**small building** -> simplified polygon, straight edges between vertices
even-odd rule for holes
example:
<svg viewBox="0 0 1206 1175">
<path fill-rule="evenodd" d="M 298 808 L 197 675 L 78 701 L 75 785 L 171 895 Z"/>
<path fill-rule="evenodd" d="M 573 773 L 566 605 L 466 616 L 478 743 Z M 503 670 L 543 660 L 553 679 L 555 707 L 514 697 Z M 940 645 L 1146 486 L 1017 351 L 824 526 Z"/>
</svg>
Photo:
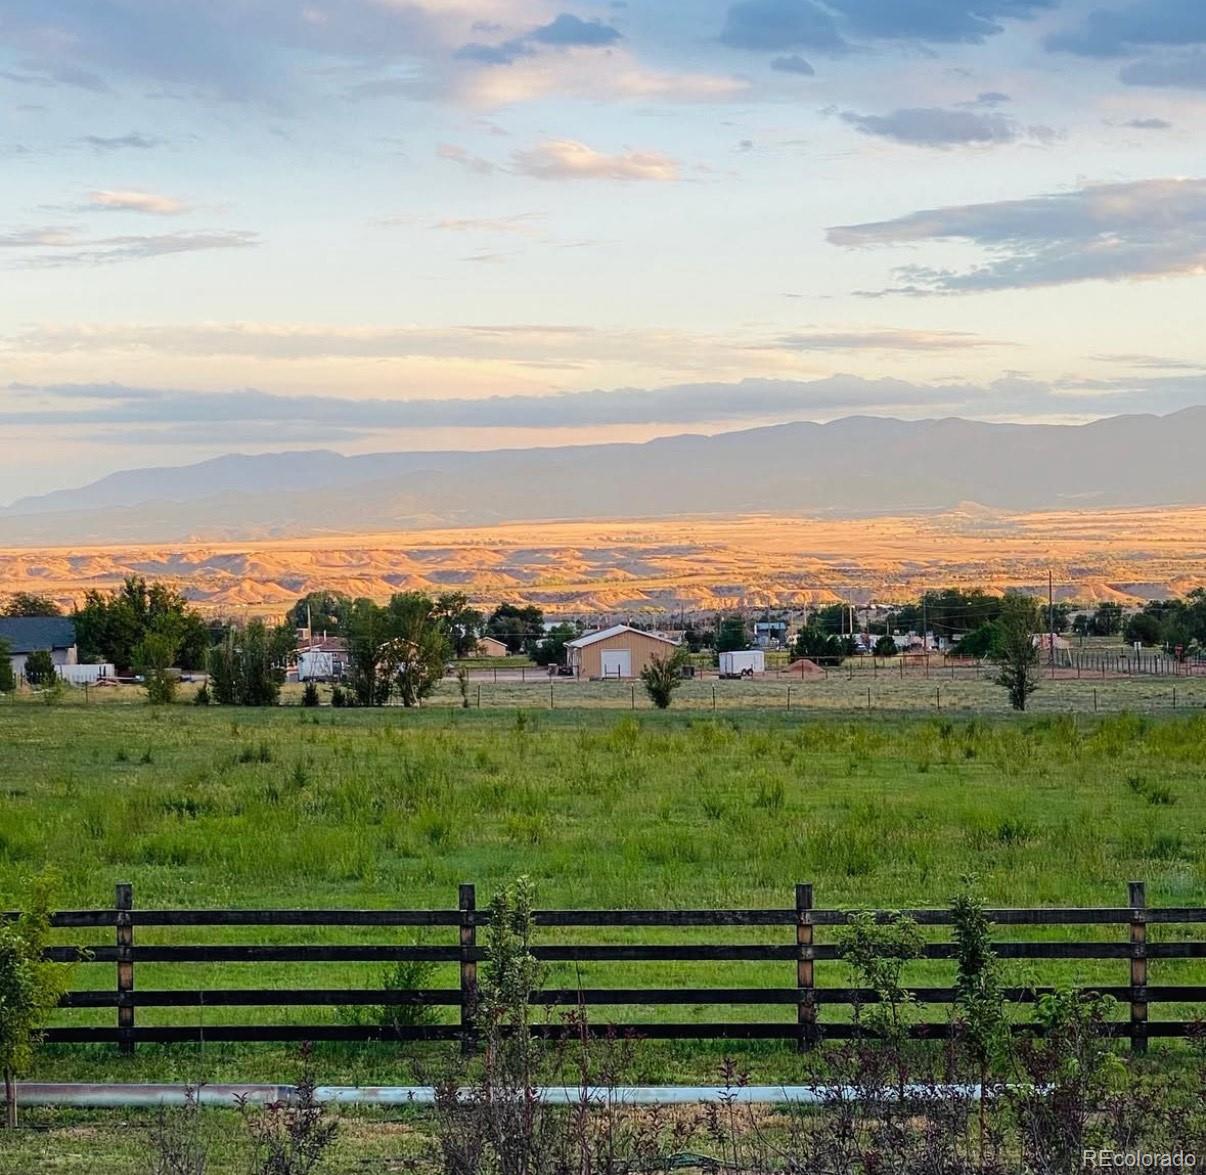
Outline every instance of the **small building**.
<svg viewBox="0 0 1206 1175">
<path fill-rule="evenodd" d="M 760 649 L 775 649 L 783 647 L 787 642 L 788 623 L 783 620 L 766 620 L 754 622 L 754 629 L 755 642 Z"/>
<path fill-rule="evenodd" d="M 679 647 L 678 643 L 664 636 L 635 629 L 625 625 L 616 625 L 566 643 L 567 665 L 574 676 L 592 679 L 629 679 L 639 676 L 655 657 L 671 654 Z"/>
<path fill-rule="evenodd" d="M 75 626 L 71 619 L 62 617 L 16 617 L 0 619 L 0 639 L 7 643 L 14 675 L 23 676 L 28 655 L 40 650 L 50 651 L 55 667 L 76 665 L 78 661 Z"/>
<path fill-rule="evenodd" d="M 501 658 L 509 655 L 509 650 L 505 642 L 491 636 L 482 636 L 478 641 L 473 656 L 479 658 Z"/>
<path fill-rule="evenodd" d="M 313 640 L 306 646 L 297 650 L 297 678 L 299 682 L 316 681 L 329 682 L 342 680 L 347 671 L 348 663 L 347 642 L 342 638 L 325 637 L 318 640 Z"/>
<path fill-rule="evenodd" d="M 1034 635 L 1033 642 L 1039 652 L 1040 664 L 1048 664 L 1060 667 L 1072 667 L 1071 645 L 1067 639 L 1057 634 L 1044 633 Z"/>
</svg>

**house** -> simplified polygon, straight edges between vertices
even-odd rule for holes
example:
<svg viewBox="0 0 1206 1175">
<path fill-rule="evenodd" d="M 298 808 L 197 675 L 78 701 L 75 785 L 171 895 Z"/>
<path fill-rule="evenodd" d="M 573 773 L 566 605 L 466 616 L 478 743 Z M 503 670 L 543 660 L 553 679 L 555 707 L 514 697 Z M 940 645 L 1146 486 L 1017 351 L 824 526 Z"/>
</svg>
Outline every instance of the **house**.
<svg viewBox="0 0 1206 1175">
<path fill-rule="evenodd" d="M 499 658 L 509 656 L 508 646 L 502 641 L 490 636 L 482 636 L 478 641 L 473 656 L 481 658 Z"/>
<path fill-rule="evenodd" d="M 342 638 L 325 636 L 316 640 L 312 640 L 297 650 L 297 678 L 298 682 L 315 681 L 340 681 L 346 673 L 348 666 L 347 642 Z"/>
<path fill-rule="evenodd" d="M 1039 650 L 1040 664 L 1049 664 L 1061 667 L 1072 667 L 1071 645 L 1067 639 L 1056 634 L 1040 633 L 1033 637 L 1034 646 Z"/>
<path fill-rule="evenodd" d="M 637 677 L 655 656 L 666 656 L 678 648 L 678 643 L 664 636 L 635 629 L 625 625 L 616 625 L 566 643 L 567 665 L 574 676 L 592 679 L 627 679 Z"/>
<path fill-rule="evenodd" d="M 788 623 L 782 620 L 755 621 L 754 626 L 755 643 L 758 647 L 763 649 L 783 647 L 787 642 Z"/>
<path fill-rule="evenodd" d="M 21 617 L 17 618 L 0 618 L 0 640 L 7 642 L 14 675 L 23 676 L 27 657 L 38 649 L 50 651 L 55 666 L 74 666 L 78 661 L 75 626 L 71 619 L 62 617 Z"/>
</svg>

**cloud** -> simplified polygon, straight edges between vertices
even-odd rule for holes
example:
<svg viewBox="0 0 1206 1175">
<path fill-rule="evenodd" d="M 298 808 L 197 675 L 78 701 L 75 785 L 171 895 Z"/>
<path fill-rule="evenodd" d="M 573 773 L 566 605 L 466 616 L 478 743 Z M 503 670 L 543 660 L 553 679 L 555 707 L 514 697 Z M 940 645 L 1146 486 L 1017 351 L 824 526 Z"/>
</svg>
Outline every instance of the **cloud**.
<svg viewBox="0 0 1206 1175">
<path fill-rule="evenodd" d="M 948 293 L 1040 287 L 1094 280 L 1118 281 L 1206 273 L 1206 180 L 1155 179 L 1130 183 L 1092 186 L 1064 193 L 1041 195 L 1026 199 L 928 209 L 885 221 L 834 227 L 827 232 L 830 243 L 850 247 L 949 241 L 967 242 L 988 250 L 990 260 L 964 272 L 911 265 L 896 271 L 903 284 L 888 292 Z"/>
<path fill-rule="evenodd" d="M 131 132 L 125 135 L 108 137 L 93 135 L 85 135 L 77 141 L 100 153 L 105 153 L 129 149 L 140 150 L 149 150 L 161 145 L 163 140 L 135 132 Z"/>
<path fill-rule="evenodd" d="M 796 54 L 791 54 L 777 57 L 771 60 L 770 66 L 772 70 L 795 74 L 801 76 L 815 76 L 815 69 L 806 59 Z"/>
<path fill-rule="evenodd" d="M 847 52 L 858 39 L 915 41 L 942 43 L 978 43 L 1002 31 L 1002 19 L 1026 19 L 1054 6 L 1057 0 L 823 0 L 738 0 L 729 7 L 720 37 L 722 43 L 738 49 L 772 51 L 807 49 L 836 54 Z"/>
<path fill-rule="evenodd" d="M 999 114 L 984 114 L 972 110 L 918 107 L 899 109 L 885 115 L 868 115 L 850 111 L 841 112 L 840 117 L 863 134 L 890 139 L 903 144 L 943 149 L 960 146 L 991 145 L 1015 142 L 1026 133 L 1015 121 Z"/>
<path fill-rule="evenodd" d="M 740 0 L 729 7 L 720 37 L 723 43 L 734 48 L 765 51 L 773 51 L 803 48 L 835 53 L 845 52 L 849 47 L 838 31 L 836 23 L 831 13 L 812 0 Z"/>
<path fill-rule="evenodd" d="M 1119 74 L 1120 80 L 1129 85 L 1194 89 L 1206 89 L 1206 52 L 1195 50 L 1139 60 L 1124 67 Z"/>
<path fill-rule="evenodd" d="M 878 351 L 935 352 L 1012 345 L 966 332 L 948 331 L 928 331 L 882 328 L 869 330 L 829 331 L 805 331 L 784 335 L 773 340 L 772 346 L 787 350 L 809 352 L 874 350 Z"/>
<path fill-rule="evenodd" d="M 1121 125 L 1131 129 L 1160 131 L 1172 128 L 1172 123 L 1161 118 L 1153 117 L 1133 118 Z"/>
<path fill-rule="evenodd" d="M 502 217 L 445 218 L 430 224 L 431 229 L 441 231 L 483 233 L 501 233 L 529 235 L 535 231 L 535 224 L 544 219 L 544 214 L 528 212 Z"/>
<path fill-rule="evenodd" d="M 188 205 L 173 197 L 133 190 L 97 190 L 89 194 L 89 208 L 96 210 L 134 212 L 156 215 L 179 215 L 189 210 Z"/>
<path fill-rule="evenodd" d="M 1161 46 L 1174 47 L 1206 43 L 1206 7 L 1197 0 L 1133 0 L 1121 8 L 1100 8 L 1092 10 L 1076 26 L 1048 36 L 1045 43 L 1048 49 L 1092 57 L 1122 57 L 1144 48 Z"/>
<path fill-rule="evenodd" d="M 23 398 L 43 401 L 39 406 L 0 412 L 0 422 L 11 425 L 160 426 L 222 422 L 236 426 L 255 423 L 281 422 L 366 431 L 397 429 L 458 428 L 510 428 L 557 429 L 657 423 L 686 425 L 714 421 L 746 421 L 777 417 L 788 418 L 840 411 L 965 402 L 969 389 L 921 386 L 894 379 L 870 380 L 840 375 L 812 381 L 749 379 L 734 383 L 691 383 L 658 388 L 626 388 L 543 395 L 525 394 L 489 397 L 406 400 L 272 394 L 253 388 L 214 392 L 91 384 L 16 388 Z"/>
<path fill-rule="evenodd" d="M 561 13 L 549 24 L 539 27 L 530 34 L 532 40 L 551 46 L 581 46 L 598 47 L 610 45 L 622 39 L 620 32 L 613 27 L 596 20 L 583 20 L 571 14 Z"/>
<path fill-rule="evenodd" d="M 43 268 L 76 265 L 100 265 L 208 250 L 251 247 L 259 243 L 258 234 L 240 231 L 183 232 L 163 234 L 85 237 L 75 227 L 49 226 L 0 234 L 0 248 L 26 251 L 29 255 L 22 259 L 26 267 Z"/>
<path fill-rule="evenodd" d="M 216 392 L 109 384 L 9 385 L 9 408 L 0 409 L 0 425 L 11 427 L 84 428 L 95 441 L 111 428 L 127 443 L 153 440 L 165 444 L 191 444 L 207 429 L 218 442 L 235 434 L 287 441 L 311 435 L 318 439 L 361 437 L 400 430 L 509 428 L 542 431 L 622 426 L 736 424 L 819 419 L 877 411 L 909 416 L 952 415 L 1033 417 L 1101 415 L 1133 410 L 1168 412 L 1199 403 L 1206 387 L 1203 376 L 1146 376 L 1108 380 L 1074 379 L 1051 384 L 1012 376 L 987 383 L 925 383 L 839 374 L 815 380 L 744 379 L 734 382 L 713 381 L 552 394 L 410 400 L 279 394 L 250 387 Z"/>
<path fill-rule="evenodd" d="M 522 58 L 534 55 L 538 46 L 557 48 L 600 48 L 612 45 L 622 39 L 622 34 L 613 27 L 596 20 L 585 20 L 568 13 L 561 13 L 551 22 L 535 29 L 523 36 L 511 38 L 496 44 L 470 42 L 460 47 L 453 56 L 458 60 L 471 61 L 492 66 L 509 65 Z"/>
<path fill-rule="evenodd" d="M 478 174 L 490 174 L 496 170 L 496 166 L 493 162 L 473 154 L 462 147 L 452 144 L 440 144 L 437 149 L 437 156 L 442 159 L 459 164 Z"/>
<path fill-rule="evenodd" d="M 516 152 L 513 157 L 514 171 L 535 178 L 551 180 L 587 179 L 598 180 L 670 182 L 680 179 L 680 165 L 668 156 L 654 152 L 629 151 L 617 154 L 601 153 L 582 143 L 572 140 L 549 140 L 529 150 Z"/>
</svg>

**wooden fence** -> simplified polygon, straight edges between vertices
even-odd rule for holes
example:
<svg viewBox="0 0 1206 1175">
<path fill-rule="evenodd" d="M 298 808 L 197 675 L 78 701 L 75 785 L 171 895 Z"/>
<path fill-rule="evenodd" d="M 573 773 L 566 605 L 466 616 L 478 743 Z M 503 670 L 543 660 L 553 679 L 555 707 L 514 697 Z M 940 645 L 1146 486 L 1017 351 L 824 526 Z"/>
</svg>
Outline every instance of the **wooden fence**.
<svg viewBox="0 0 1206 1175">
<path fill-rule="evenodd" d="M 456 910 L 172 910 L 135 908 L 131 884 L 118 884 L 113 908 L 58 912 L 52 922 L 59 929 L 113 929 L 113 945 L 54 945 L 47 952 L 52 960 L 115 968 L 114 988 L 72 991 L 62 1000 L 65 1010 L 116 1009 L 115 1026 L 55 1026 L 46 1037 L 56 1043 L 113 1043 L 129 1053 L 137 1043 L 293 1041 L 456 1041 L 473 1048 L 478 963 L 485 957 L 476 934 L 490 914 L 477 908 L 474 885 L 461 885 Z M 550 1006 L 737 1006 L 795 1009 L 795 1016 L 777 1021 L 689 1023 L 655 1021 L 621 1026 L 646 1039 L 786 1039 L 803 1049 L 825 1038 L 848 1038 L 858 1031 L 848 1020 L 825 1022 L 825 1008 L 874 1001 L 873 991 L 818 984 L 818 964 L 841 960 L 838 943 L 817 941 L 820 933 L 847 923 L 850 911 L 814 908 L 812 885 L 797 885 L 793 909 L 537 911 L 534 920 L 537 929 L 729 928 L 783 928 L 783 943 L 709 944 L 688 943 L 536 944 L 533 953 L 547 963 L 620 963 L 663 962 L 780 963 L 791 982 L 783 987 L 549 988 L 532 993 L 532 1004 Z M 1148 1020 L 1150 1004 L 1206 1004 L 1206 985 L 1148 985 L 1150 961 L 1206 959 L 1206 942 L 1188 936 L 1206 920 L 1206 908 L 1157 908 L 1146 905 L 1144 883 L 1133 882 L 1123 907 L 994 909 L 988 912 L 995 927 L 1119 927 L 1118 941 L 998 941 L 995 950 L 1005 960 L 1116 960 L 1129 965 L 1128 983 L 1082 988 L 1117 998 L 1129 1013 L 1107 1029 L 1143 1052 L 1150 1037 L 1182 1037 L 1196 1030 L 1196 1019 Z M 387 963 L 405 960 L 458 965 L 457 988 L 397 990 L 350 988 L 138 989 L 137 965 Z M 138 1025 L 137 1010 L 147 1008 L 360 1007 L 388 1005 L 457 1008 L 458 1022 L 397 1027 L 359 1024 L 290 1024 Z M 140 928 L 250 928 L 315 927 L 442 928 L 449 936 L 448 945 L 139 944 Z M 948 928 L 953 920 L 949 909 L 901 910 L 923 927 Z M 921 1004 L 952 1004 L 956 992 L 949 986 L 911 989 Z M 951 941 L 929 941 L 923 950 L 926 960 L 953 960 L 957 954 Z M 1008 999 L 1031 1005 L 1051 987 L 1009 988 Z M 934 1022 L 914 1026 L 918 1037 L 946 1035 L 950 1024 Z M 1149 941 L 1148 927 L 1174 927 L 1167 940 Z M 547 1023 L 536 1030 L 551 1034 L 561 1030 Z"/>
</svg>

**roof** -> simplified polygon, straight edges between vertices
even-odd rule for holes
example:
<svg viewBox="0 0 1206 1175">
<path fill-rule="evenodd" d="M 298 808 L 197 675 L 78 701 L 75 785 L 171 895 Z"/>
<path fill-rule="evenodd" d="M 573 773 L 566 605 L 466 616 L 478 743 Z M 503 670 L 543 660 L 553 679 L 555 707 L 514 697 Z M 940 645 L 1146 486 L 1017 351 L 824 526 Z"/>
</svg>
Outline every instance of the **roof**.
<svg viewBox="0 0 1206 1175">
<path fill-rule="evenodd" d="M 7 642 L 13 654 L 27 654 L 38 650 L 67 649 L 76 645 L 76 635 L 74 623 L 70 618 L 56 617 L 19 617 L 15 618 L 0 618 L 0 639 Z"/>
<path fill-rule="evenodd" d="M 647 632 L 624 625 L 617 625 L 565 643 L 567 648 L 582 648 L 614 637 L 626 633 L 634 633 L 640 636 L 659 641 L 676 647 L 678 642 L 652 632 Z"/>
</svg>

